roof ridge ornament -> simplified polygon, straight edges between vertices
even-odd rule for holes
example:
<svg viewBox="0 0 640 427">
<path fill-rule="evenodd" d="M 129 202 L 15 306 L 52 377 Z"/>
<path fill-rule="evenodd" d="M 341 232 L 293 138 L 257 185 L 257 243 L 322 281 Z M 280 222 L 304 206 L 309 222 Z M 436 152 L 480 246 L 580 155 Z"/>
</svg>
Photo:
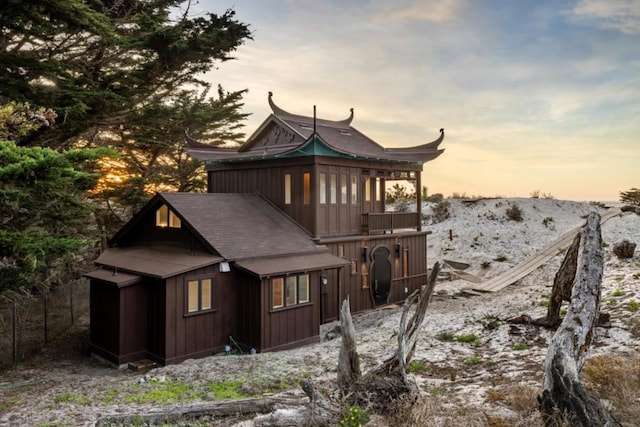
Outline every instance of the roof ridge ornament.
<svg viewBox="0 0 640 427">
<path fill-rule="evenodd" d="M 275 116 L 292 118 L 301 120 L 305 120 L 311 119 L 308 117 L 291 113 L 277 106 L 273 100 L 273 92 L 269 90 L 268 95 L 268 102 L 270 107 L 272 111 Z M 351 123 L 354 117 L 354 108 L 350 108 L 350 115 L 345 119 L 336 121 L 332 120 L 322 119 L 315 119 L 315 105 L 314 107 L 314 114 L 313 121 L 317 120 L 318 123 L 323 123 L 328 125 L 337 126 L 350 126 Z"/>
</svg>

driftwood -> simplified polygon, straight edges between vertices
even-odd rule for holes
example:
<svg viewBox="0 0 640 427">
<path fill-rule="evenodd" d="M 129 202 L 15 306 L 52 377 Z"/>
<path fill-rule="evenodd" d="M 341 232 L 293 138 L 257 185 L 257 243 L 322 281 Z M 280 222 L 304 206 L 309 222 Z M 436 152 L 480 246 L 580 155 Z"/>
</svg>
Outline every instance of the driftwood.
<svg viewBox="0 0 640 427">
<path fill-rule="evenodd" d="M 340 350 L 337 371 L 337 376 L 338 386 L 343 390 L 347 390 L 353 382 L 358 380 L 361 376 L 360 362 L 356 346 L 355 330 L 350 311 L 349 299 L 347 298 L 343 303 L 341 309 L 341 317 L 342 345 Z"/>
<path fill-rule="evenodd" d="M 352 404 L 363 402 L 377 412 L 388 413 L 393 410 L 392 406 L 399 397 L 408 396 L 415 396 L 417 391 L 414 385 L 409 382 L 406 374 L 407 366 L 413 356 L 440 267 L 438 263 L 435 263 L 426 285 L 422 290 L 413 292 L 405 301 L 398 331 L 398 346 L 393 355 L 383 362 L 381 366 L 368 372 L 361 377 L 354 375 L 355 370 L 347 371 L 348 367 L 356 367 L 359 372 L 358 354 L 355 350 L 355 338 L 343 339 L 343 346 L 338 371 L 339 378 L 351 378 L 341 384 L 343 392 L 347 393 L 347 401 Z M 351 318 L 350 314 L 343 313 L 343 330 L 347 329 L 344 321 L 349 322 Z M 409 317 L 409 311 L 415 306 L 413 314 Z M 343 310 L 349 306 L 343 303 Z M 350 371 L 352 377 L 347 377 Z"/>
<path fill-rule="evenodd" d="M 547 426 L 557 425 L 558 421 L 566 417 L 572 426 L 620 426 L 600 401 L 588 395 L 579 380 L 579 373 L 583 366 L 593 338 L 594 330 L 598 320 L 603 268 L 602 242 L 599 215 L 593 211 L 588 217 L 586 223 L 581 232 L 581 242 L 577 260 L 577 271 L 571 294 L 571 299 L 567 314 L 555 334 L 549 347 L 544 365 L 543 384 L 543 394 L 539 398 L 540 408 Z"/>
</svg>

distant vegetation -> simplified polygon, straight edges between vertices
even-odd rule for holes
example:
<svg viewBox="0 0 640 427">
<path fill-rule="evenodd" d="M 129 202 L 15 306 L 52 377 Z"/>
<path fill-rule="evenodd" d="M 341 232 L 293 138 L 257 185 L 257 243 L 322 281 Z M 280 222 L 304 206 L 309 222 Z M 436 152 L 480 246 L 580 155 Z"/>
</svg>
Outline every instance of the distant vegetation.
<svg viewBox="0 0 640 427">
<path fill-rule="evenodd" d="M 634 206 L 640 206 L 640 189 L 637 188 L 633 188 L 627 191 L 620 191 L 620 201 Z"/>
</svg>

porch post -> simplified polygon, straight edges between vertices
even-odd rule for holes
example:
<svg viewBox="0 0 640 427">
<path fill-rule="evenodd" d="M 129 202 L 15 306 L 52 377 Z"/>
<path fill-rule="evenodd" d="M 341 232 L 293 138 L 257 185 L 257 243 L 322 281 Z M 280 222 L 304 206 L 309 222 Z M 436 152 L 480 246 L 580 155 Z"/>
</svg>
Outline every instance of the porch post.
<svg viewBox="0 0 640 427">
<path fill-rule="evenodd" d="M 416 187 L 415 191 L 416 193 L 416 207 L 418 215 L 418 226 L 417 231 L 422 231 L 422 197 L 421 174 L 421 170 L 416 173 L 416 179 L 415 183 Z"/>
</svg>

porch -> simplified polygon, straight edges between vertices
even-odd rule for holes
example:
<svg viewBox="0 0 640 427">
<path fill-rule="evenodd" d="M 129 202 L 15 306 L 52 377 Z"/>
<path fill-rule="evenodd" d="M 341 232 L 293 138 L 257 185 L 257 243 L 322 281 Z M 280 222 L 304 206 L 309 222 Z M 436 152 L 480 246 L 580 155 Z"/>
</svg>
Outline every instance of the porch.
<svg viewBox="0 0 640 427">
<path fill-rule="evenodd" d="M 361 215 L 361 230 L 362 234 L 369 234 L 381 232 L 385 233 L 388 232 L 392 233 L 396 230 L 405 229 L 416 229 L 417 231 L 421 231 L 421 214 L 418 212 L 386 212 L 384 213 L 365 213 Z"/>
</svg>

